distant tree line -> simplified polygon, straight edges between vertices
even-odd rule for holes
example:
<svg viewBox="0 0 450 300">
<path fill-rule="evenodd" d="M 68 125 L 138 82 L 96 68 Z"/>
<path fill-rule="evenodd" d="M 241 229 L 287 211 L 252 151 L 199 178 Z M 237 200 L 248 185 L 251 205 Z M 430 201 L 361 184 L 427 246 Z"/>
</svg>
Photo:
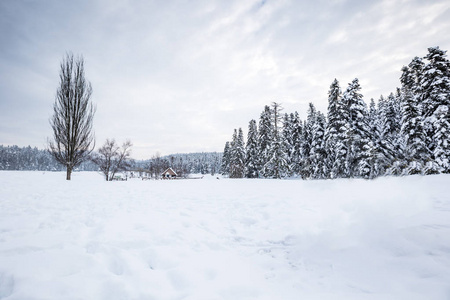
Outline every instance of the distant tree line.
<svg viewBox="0 0 450 300">
<path fill-rule="evenodd" d="M 156 178 L 160 176 L 167 168 L 171 167 L 176 172 L 178 176 L 183 177 L 192 174 L 216 174 L 220 172 L 223 154 L 220 152 L 203 152 L 197 153 L 174 154 L 161 157 L 158 153 L 156 154 L 149 160 L 139 162 L 140 168 L 146 171 L 148 171 L 151 176 Z"/>
<path fill-rule="evenodd" d="M 232 178 L 282 178 L 296 176 L 306 179 L 349 178 L 373 178 L 386 175 L 434 174 L 450 172 L 450 63 L 446 56 L 446 52 L 436 47 L 431 47 L 424 58 L 415 57 L 408 66 L 403 67 L 400 79 L 401 87 L 387 97 L 381 96 L 377 103 L 372 98 L 368 107 L 364 101 L 358 79 L 354 79 L 342 93 L 338 80 L 333 80 L 328 93 L 328 110 L 326 115 L 317 110 L 313 104 L 309 104 L 306 120 L 300 120 L 298 112 L 281 114 L 282 109 L 279 103 L 274 102 L 271 106 L 265 106 L 258 123 L 254 120 L 250 120 L 246 144 L 241 128 L 235 129 L 231 140 L 225 144 L 221 169 L 222 173 Z"/>
<path fill-rule="evenodd" d="M 11 146 L 6 146 L 0 145 L 0 170 L 27 170 L 50 171 L 61 171 L 66 170 L 65 166 L 60 164 L 47 150 L 41 150 L 35 147 L 33 148 L 30 146 L 25 147 Z M 98 167 L 90 160 L 84 162 L 75 169 L 75 171 L 98 171 Z"/>
<path fill-rule="evenodd" d="M 98 152 L 94 152 L 90 159 L 84 162 L 73 171 L 98 171 L 104 174 L 107 172 L 109 178 L 117 172 L 128 170 L 147 172 L 156 177 L 160 175 L 166 168 L 171 167 L 181 176 L 192 174 L 215 174 L 220 172 L 222 156 L 222 152 L 209 152 L 167 155 L 167 156 L 154 155 L 151 159 L 145 160 L 136 160 L 128 158 L 129 154 L 128 150 L 130 146 L 127 141 L 120 147 L 112 140 L 108 140 Z M 48 151 L 29 146 L 25 147 L 0 145 L 0 170 L 26 170 L 49 171 L 61 171 L 66 170 L 66 166 L 59 164 Z M 117 165 L 120 159 L 127 155 L 126 164 Z M 94 161 L 99 159 L 103 159 L 101 163 L 94 163 Z M 102 170 L 98 165 L 107 166 Z M 109 165 L 103 162 L 110 161 Z"/>
</svg>

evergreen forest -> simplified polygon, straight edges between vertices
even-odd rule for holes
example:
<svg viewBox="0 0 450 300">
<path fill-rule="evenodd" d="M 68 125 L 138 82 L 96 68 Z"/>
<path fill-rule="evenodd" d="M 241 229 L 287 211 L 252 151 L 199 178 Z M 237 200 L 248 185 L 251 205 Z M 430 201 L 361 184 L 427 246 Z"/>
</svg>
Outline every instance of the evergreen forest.
<svg viewBox="0 0 450 300">
<path fill-rule="evenodd" d="M 283 114 L 281 105 L 276 102 L 266 106 L 260 115 L 259 121 L 253 120 L 249 122 L 246 142 L 241 128 L 234 130 L 231 141 L 226 142 L 223 154 L 221 172 L 231 178 L 276 178 L 299 177 L 307 179 L 360 178 L 370 179 L 387 175 L 397 176 L 419 174 L 426 175 L 450 172 L 450 64 L 445 52 L 437 47 L 430 47 L 426 56 L 413 58 L 410 64 L 401 68 L 400 87 L 386 97 L 381 96 L 376 103 L 372 98 L 368 104 L 364 101 L 359 81 L 357 77 L 343 90 L 337 78 L 331 83 L 328 93 L 328 107 L 326 115 L 316 109 L 313 103 L 309 104 L 306 120 L 301 120 L 297 112 Z"/>
</svg>

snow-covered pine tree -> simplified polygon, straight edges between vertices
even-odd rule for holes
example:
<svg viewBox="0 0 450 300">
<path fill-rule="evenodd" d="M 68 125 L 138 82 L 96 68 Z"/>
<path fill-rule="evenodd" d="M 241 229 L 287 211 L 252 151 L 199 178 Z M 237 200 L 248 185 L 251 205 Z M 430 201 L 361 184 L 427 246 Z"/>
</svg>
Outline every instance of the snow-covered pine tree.
<svg viewBox="0 0 450 300">
<path fill-rule="evenodd" d="M 258 136 L 259 151 L 258 158 L 259 156 L 258 168 L 260 176 L 267 177 L 263 170 L 264 165 L 268 162 L 269 158 L 269 149 L 273 139 L 273 135 L 272 114 L 270 107 L 266 105 L 263 111 L 260 116 L 259 124 L 258 129 L 259 129 Z"/>
<path fill-rule="evenodd" d="M 424 57 L 429 61 L 425 65 L 419 77 L 420 87 L 420 94 L 419 98 L 422 104 L 427 147 L 431 153 L 431 161 L 427 162 L 426 173 L 434 173 L 443 171 L 448 172 L 444 162 L 446 161 L 446 154 L 442 152 L 442 147 L 450 142 L 450 134 L 445 134 L 446 130 L 440 127 L 446 126 L 448 119 L 448 114 L 447 112 L 450 108 L 450 63 L 446 57 L 446 52 L 436 47 L 429 47 L 428 54 Z M 435 149 L 439 146 L 441 149 Z M 437 158 L 436 154 L 440 155 Z"/>
<path fill-rule="evenodd" d="M 317 116 L 315 115 L 317 114 L 316 109 L 313 103 L 309 103 L 309 107 L 307 113 L 307 117 L 303 127 L 302 145 L 301 150 L 302 148 L 302 156 L 301 177 L 304 179 L 309 179 L 313 177 L 314 171 L 314 166 L 312 149 L 313 145 L 313 128 L 314 128 Z"/>
<path fill-rule="evenodd" d="M 401 109 L 398 108 L 401 107 L 401 106 L 397 97 L 392 93 L 391 92 L 387 99 L 387 108 L 386 115 L 388 124 L 385 130 L 395 138 L 397 138 L 400 132 L 401 128 Z M 394 145 L 394 149 L 398 147 L 398 144 L 396 144 L 396 140 L 393 141 Z"/>
<path fill-rule="evenodd" d="M 343 96 L 345 102 L 348 108 L 348 115 L 349 113 L 348 124 L 349 132 L 347 141 L 348 149 L 346 164 L 349 177 L 358 177 L 369 178 L 371 171 L 370 165 L 371 151 L 371 142 L 368 123 L 368 116 L 367 107 L 364 102 L 362 94 L 359 93 L 361 89 L 358 78 L 355 78 L 349 85 Z"/>
<path fill-rule="evenodd" d="M 257 125 L 255 120 L 251 120 L 249 123 L 247 139 L 246 148 L 246 159 L 245 163 L 246 167 L 246 178 L 259 178 L 259 164 L 258 166 L 259 161 L 258 154 L 259 156 L 258 134 Z"/>
<path fill-rule="evenodd" d="M 411 62 L 408 66 L 414 79 L 413 93 L 417 100 L 418 107 L 422 120 L 422 124 L 424 133 L 426 152 L 426 157 L 424 161 L 424 166 L 422 171 L 424 175 L 436 174 L 440 173 L 440 168 L 437 164 L 434 159 L 433 122 L 428 122 L 430 119 L 424 116 L 427 113 L 423 103 L 424 97 L 424 88 L 427 85 L 422 85 L 424 76 L 424 72 L 425 64 L 422 59 L 416 56 Z"/>
<path fill-rule="evenodd" d="M 436 130 L 435 130 L 433 138 L 435 142 L 434 156 L 436 163 L 440 168 L 441 172 L 446 173 L 450 173 L 450 115 L 450 110 L 448 106 L 442 105 L 437 108 L 434 114 L 436 118 L 435 126 Z"/>
<path fill-rule="evenodd" d="M 427 153 L 427 149 L 425 141 L 425 136 L 420 108 L 417 100 L 417 96 L 414 94 L 415 86 L 415 77 L 410 68 L 404 66 L 402 69 L 402 75 L 400 79 L 402 86 L 401 90 L 403 107 L 402 111 L 401 134 L 404 142 L 405 156 L 407 163 L 407 167 L 405 170 L 405 175 L 420 174 L 423 172 L 425 162 L 429 156 Z"/>
<path fill-rule="evenodd" d="M 289 172 L 289 166 L 287 160 L 287 156 L 280 125 L 282 117 L 281 112 L 282 108 L 280 104 L 276 102 L 273 102 L 271 112 L 272 110 L 272 119 L 273 137 L 268 152 L 269 154 L 267 163 L 263 166 L 263 173 L 265 177 L 278 178 L 283 178 L 287 176 Z"/>
<path fill-rule="evenodd" d="M 282 127 L 282 138 L 283 148 L 285 149 L 286 153 L 286 158 L 288 166 L 288 172 L 287 176 L 289 177 L 293 175 L 292 170 L 293 170 L 292 166 L 294 147 L 294 135 L 293 137 L 294 129 L 294 115 L 291 113 L 290 115 L 286 113 L 285 112 Z"/>
<path fill-rule="evenodd" d="M 224 148 L 222 160 L 221 169 L 221 174 L 224 175 L 229 175 L 230 173 L 230 156 L 231 154 L 230 143 L 231 142 L 227 141 Z"/>
<path fill-rule="evenodd" d="M 229 168 L 230 172 L 229 177 L 232 178 L 234 177 L 232 176 L 236 176 L 236 163 L 235 165 L 236 158 L 236 154 L 237 134 L 237 129 L 234 129 L 232 137 L 230 144 L 229 155 L 230 159 L 229 160 Z"/>
<path fill-rule="evenodd" d="M 239 165 L 240 176 L 243 177 L 244 177 L 245 173 L 245 161 L 246 157 L 245 152 L 245 144 L 244 137 L 243 133 L 242 128 L 239 128 L 238 133 L 238 140 L 237 149 L 238 153 L 237 154 L 238 159 L 237 161 Z"/>
<path fill-rule="evenodd" d="M 393 107 L 395 113 L 396 119 L 396 128 L 397 128 L 395 144 L 395 160 L 394 165 L 396 165 L 399 170 L 393 173 L 395 175 L 401 175 L 405 174 L 408 166 L 408 162 L 406 156 L 406 143 L 404 137 L 401 133 L 402 122 L 401 124 L 403 113 L 403 97 L 400 88 L 397 88 L 394 96 Z"/>
<path fill-rule="evenodd" d="M 231 149 L 230 156 L 230 178 L 243 178 L 245 170 L 245 150 L 243 133 L 241 128 L 238 129 L 240 131 L 234 130 L 233 139 L 230 146 L 230 151 Z"/>
<path fill-rule="evenodd" d="M 383 133 L 390 135 L 393 137 L 396 137 L 400 130 L 400 120 L 402 119 L 397 119 L 398 117 L 396 106 L 396 101 L 395 97 L 393 93 L 390 93 L 385 103 L 384 109 L 385 121 L 383 128 Z M 393 144 L 392 148 L 395 148 L 395 141 L 391 141 L 392 145 Z"/>
<path fill-rule="evenodd" d="M 386 174 L 393 175 L 401 175 L 406 167 L 406 166 L 400 143 L 401 142 L 399 133 L 401 128 L 401 115 L 398 116 L 396 98 L 392 92 L 385 101 L 380 101 L 380 109 L 379 109 L 381 116 L 381 146 L 382 154 L 386 159 Z"/>
<path fill-rule="evenodd" d="M 328 95 L 328 108 L 327 115 L 328 121 L 326 130 L 325 135 L 325 148 L 327 152 L 326 161 L 326 165 L 328 170 L 330 170 L 329 175 L 330 178 L 336 178 L 337 176 L 336 172 L 340 169 L 340 162 L 336 160 L 340 159 L 339 152 L 337 148 L 338 136 L 341 131 L 345 125 L 345 120 L 343 120 L 341 115 L 342 105 L 342 93 L 337 78 L 332 83 L 329 90 Z M 340 149 L 341 152 L 344 149 Z"/>
<path fill-rule="evenodd" d="M 386 120 L 387 100 L 381 95 L 378 101 L 377 115 L 376 122 L 376 129 L 375 134 L 372 139 L 374 143 L 375 151 L 376 155 L 375 162 L 375 166 L 374 173 L 378 176 L 382 176 L 386 174 L 386 170 L 390 167 L 391 163 L 394 159 L 393 153 L 391 149 L 391 145 L 390 140 L 385 137 L 385 125 L 387 122 Z"/>
<path fill-rule="evenodd" d="M 325 137 L 326 119 L 323 113 L 317 111 L 316 115 L 316 119 L 313 125 L 312 132 L 311 158 L 311 160 L 313 169 L 312 178 L 317 179 L 323 179 L 329 177 L 329 172 L 326 163 L 327 155 L 325 147 Z"/>
<path fill-rule="evenodd" d="M 426 118 L 433 116 L 440 106 L 450 106 L 450 63 L 447 58 L 446 52 L 438 48 L 440 47 L 431 47 L 427 49 L 429 53 L 424 57 L 429 61 L 424 67 L 420 77 L 421 93 L 420 97 L 423 105 L 423 113 Z"/>
<path fill-rule="evenodd" d="M 297 111 L 292 114 L 292 112 L 290 115 L 292 127 L 292 132 L 293 150 L 291 157 L 291 163 L 290 168 L 291 172 L 295 175 L 300 175 L 302 155 L 301 157 L 302 150 L 301 145 L 302 147 L 302 137 L 303 131 L 302 122 Z"/>
<path fill-rule="evenodd" d="M 369 178 L 373 179 L 380 176 L 381 171 L 378 164 L 378 160 L 380 144 L 380 137 L 378 113 L 377 109 L 376 104 L 372 97 L 369 105 L 368 118 L 368 122 L 371 144 L 371 153 L 369 161 L 370 169 L 371 169 Z"/>
<path fill-rule="evenodd" d="M 376 127 L 377 119 L 377 111 L 376 104 L 373 98 L 371 98 L 369 106 L 368 117 L 368 124 L 371 131 L 373 132 L 376 130 L 377 126 Z"/>
<path fill-rule="evenodd" d="M 396 88 L 396 92 L 394 98 L 394 110 L 397 117 L 398 118 L 397 123 L 397 130 L 398 134 L 400 134 L 401 128 L 401 121 L 403 110 L 403 98 L 401 90 L 401 88 Z"/>
</svg>

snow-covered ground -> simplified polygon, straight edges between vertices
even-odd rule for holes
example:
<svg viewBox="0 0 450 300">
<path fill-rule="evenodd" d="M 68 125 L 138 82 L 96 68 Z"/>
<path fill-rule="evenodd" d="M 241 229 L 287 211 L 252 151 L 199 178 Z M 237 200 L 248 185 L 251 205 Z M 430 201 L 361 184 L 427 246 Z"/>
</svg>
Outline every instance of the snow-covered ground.
<svg viewBox="0 0 450 300">
<path fill-rule="evenodd" d="M 67 182 L 64 173 L 20 172 L 0 172 L 0 299 L 200 299 L 346 299 L 450 299 L 450 175 L 420 177 L 382 178 L 372 181 L 354 180 L 314 181 L 288 180 L 236 180 L 207 177 L 199 180 L 105 182 L 98 173 L 73 173 L 73 181 Z"/>
</svg>

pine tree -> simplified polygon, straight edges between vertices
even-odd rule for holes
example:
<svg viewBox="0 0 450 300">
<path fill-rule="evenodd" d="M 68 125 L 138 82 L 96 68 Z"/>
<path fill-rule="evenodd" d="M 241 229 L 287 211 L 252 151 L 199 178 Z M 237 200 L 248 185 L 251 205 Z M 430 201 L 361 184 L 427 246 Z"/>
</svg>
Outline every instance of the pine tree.
<svg viewBox="0 0 450 300">
<path fill-rule="evenodd" d="M 245 173 L 245 161 L 246 157 L 245 150 L 245 144 L 244 137 L 243 133 L 242 128 L 239 128 L 238 133 L 237 153 L 237 160 L 239 167 L 239 174 L 241 178 L 244 177 Z"/>
<path fill-rule="evenodd" d="M 390 139 L 386 138 L 385 124 L 387 124 L 386 117 L 387 106 L 388 101 L 381 95 L 378 101 L 377 115 L 376 120 L 375 126 L 376 126 L 372 140 L 374 144 L 375 151 L 374 151 L 376 155 L 374 169 L 373 173 L 377 176 L 381 176 L 385 175 L 387 170 L 391 164 L 394 160 L 394 156 L 391 145 Z"/>
<path fill-rule="evenodd" d="M 281 104 L 274 102 L 272 104 L 272 121 L 273 135 L 272 142 L 270 145 L 268 153 L 269 154 L 267 163 L 263 166 L 263 173 L 265 177 L 277 178 L 281 178 L 286 177 L 289 172 L 289 166 L 288 166 L 286 150 L 284 146 L 283 138 L 280 127 L 281 117 L 280 113 L 282 109 Z"/>
<path fill-rule="evenodd" d="M 363 96 L 359 92 L 361 89 L 358 79 L 356 77 L 349 85 L 343 96 L 345 102 L 348 108 L 348 115 L 349 113 L 348 123 L 349 133 L 347 139 L 348 150 L 346 164 L 348 175 L 350 177 L 358 177 L 369 178 L 371 170 L 369 161 L 371 154 L 370 135 L 367 121 L 368 117 L 367 107 L 363 100 Z"/>
<path fill-rule="evenodd" d="M 447 133 L 446 127 L 448 122 L 447 112 L 450 108 L 450 63 L 446 57 L 446 51 L 440 50 L 439 47 L 432 47 L 427 49 L 429 53 L 424 57 L 429 61 L 423 68 L 423 72 L 419 75 L 420 91 L 419 98 L 422 104 L 424 120 L 424 129 L 426 136 L 426 145 L 431 154 L 430 161 L 427 162 L 425 173 L 438 173 L 442 171 L 447 172 L 446 162 L 446 154 L 442 151 L 450 141 L 450 137 Z"/>
<path fill-rule="evenodd" d="M 312 149 L 314 141 L 313 128 L 314 128 L 317 116 L 315 115 L 317 114 L 316 109 L 313 103 L 309 103 L 309 107 L 307 113 L 307 118 L 305 122 L 303 127 L 302 146 L 302 158 L 301 175 L 303 179 L 308 179 L 313 177 L 314 171 L 314 165 Z"/>
<path fill-rule="evenodd" d="M 425 141 L 425 134 L 423 128 L 423 123 L 419 105 L 418 104 L 416 95 L 414 94 L 415 84 L 415 80 L 410 68 L 406 67 L 402 67 L 402 75 L 400 79 L 402 86 L 402 98 L 403 110 L 402 108 L 401 135 L 405 143 L 405 157 L 408 165 L 405 171 L 405 175 L 422 174 L 424 167 L 424 163 L 428 157 Z"/>
<path fill-rule="evenodd" d="M 421 97 L 423 91 L 421 83 L 421 79 L 423 71 L 425 65 L 421 58 L 416 56 L 411 62 L 408 66 L 410 71 L 409 74 L 408 84 L 408 88 L 411 92 L 417 107 L 417 113 L 421 121 L 417 125 L 422 127 L 421 131 L 424 135 L 420 138 L 423 139 L 425 144 L 425 148 L 423 154 L 423 160 L 422 164 L 424 165 L 432 159 L 432 155 L 431 150 L 428 146 L 432 144 L 432 138 L 428 136 L 426 129 L 427 125 L 425 121 L 423 110 L 422 95 Z M 425 172 L 425 169 L 422 170 Z"/>
<path fill-rule="evenodd" d="M 392 92 L 387 99 L 380 99 L 380 105 L 379 109 L 381 121 L 380 124 L 381 142 L 379 150 L 381 150 L 381 156 L 385 161 L 385 173 L 391 175 L 401 175 L 406 167 L 401 145 L 401 139 L 400 132 L 401 126 L 400 122 L 402 117 L 398 113 L 396 98 Z"/>
<path fill-rule="evenodd" d="M 322 179 L 327 178 L 329 174 L 328 169 L 326 163 L 327 155 L 325 147 L 325 139 L 326 119 L 324 115 L 319 111 L 317 111 L 315 121 L 312 128 L 312 135 L 311 156 L 311 160 L 313 168 L 312 178 L 317 179 Z"/>
<path fill-rule="evenodd" d="M 301 165 L 302 155 L 301 157 L 302 151 L 302 139 L 303 131 L 302 122 L 297 111 L 293 114 L 291 114 L 292 134 L 292 138 L 293 148 L 291 156 L 291 162 L 290 169 L 292 174 L 296 175 L 300 175 Z"/>
<path fill-rule="evenodd" d="M 436 118 L 436 122 L 435 126 L 436 130 L 433 137 L 435 141 L 436 145 L 433 153 L 435 158 L 436 163 L 439 167 L 441 172 L 450 173 L 450 116 L 450 109 L 446 106 L 442 105 L 438 107 L 435 113 Z"/>
<path fill-rule="evenodd" d="M 230 173 L 230 162 L 231 156 L 230 143 L 231 142 L 227 141 L 224 148 L 222 160 L 221 169 L 221 174 L 224 175 L 229 175 Z"/>
<path fill-rule="evenodd" d="M 230 144 L 230 147 L 229 151 L 230 155 L 230 160 L 229 167 L 230 173 L 229 177 L 232 178 L 238 178 L 237 174 L 238 174 L 236 161 L 237 159 L 236 155 L 237 143 L 237 129 L 234 129 L 234 130 Z"/>
<path fill-rule="evenodd" d="M 379 116 L 375 102 L 373 98 L 371 98 L 368 115 L 368 121 L 370 140 L 370 147 L 371 151 L 369 160 L 370 172 L 369 178 L 373 179 L 380 176 L 381 172 L 380 168 L 378 164 L 379 153 L 380 144 L 379 146 L 380 140 L 379 121 L 378 116 Z"/>
<path fill-rule="evenodd" d="M 259 154 L 258 135 L 257 126 L 255 120 L 250 120 L 249 124 L 246 147 L 246 178 L 259 178 L 259 169 L 258 165 L 259 161 L 258 154 Z"/>
<path fill-rule="evenodd" d="M 258 155 L 259 159 L 258 166 L 259 174 L 264 177 L 267 177 L 263 170 L 264 165 L 268 162 L 269 158 L 269 149 L 273 139 L 273 127 L 271 117 L 272 113 L 270 107 L 266 105 L 263 111 L 260 116 L 259 125 L 258 139 L 259 147 L 259 153 Z"/>
<path fill-rule="evenodd" d="M 243 178 L 245 170 L 245 150 L 243 134 L 241 127 L 239 130 L 240 131 L 234 130 L 233 138 L 230 146 L 230 178 Z"/>
<path fill-rule="evenodd" d="M 377 127 L 376 122 L 377 124 L 377 110 L 375 102 L 373 98 L 371 98 L 369 106 L 368 117 L 368 124 L 371 132 L 373 132 L 375 131 Z"/>
<path fill-rule="evenodd" d="M 338 137 L 341 133 L 345 126 L 342 117 L 342 93 L 337 79 L 335 79 L 331 85 L 328 94 L 328 110 L 327 114 L 328 120 L 325 136 L 325 147 L 327 152 L 327 156 L 326 165 L 329 172 L 329 178 L 337 178 L 337 173 L 341 173 L 340 162 L 341 156 L 339 155 L 343 148 L 338 149 Z"/>
<path fill-rule="evenodd" d="M 283 147 L 285 150 L 286 154 L 286 158 L 288 166 L 288 171 L 289 169 L 287 176 L 292 176 L 293 174 L 293 168 L 292 161 L 293 163 L 294 141 L 294 115 L 291 113 L 290 115 L 286 113 L 284 116 L 283 124 L 282 129 L 282 139 Z"/>
<path fill-rule="evenodd" d="M 421 92 L 421 100 L 423 104 L 423 113 L 426 118 L 433 116 L 440 106 L 450 106 L 450 63 L 446 57 L 446 51 L 440 50 L 439 47 L 431 47 L 427 49 L 429 53 L 424 57 L 430 62 L 424 66 L 422 74 L 420 78 Z"/>
<path fill-rule="evenodd" d="M 397 88 L 395 95 L 391 93 L 388 100 L 392 101 L 392 108 L 394 115 L 395 125 L 395 133 L 393 136 L 393 148 L 394 160 L 391 167 L 388 171 L 389 174 L 394 175 L 404 175 L 407 171 L 408 167 L 408 163 L 406 155 L 406 146 L 405 137 L 401 133 L 401 129 L 402 123 L 401 123 L 403 112 L 403 97 L 399 88 Z"/>
</svg>

